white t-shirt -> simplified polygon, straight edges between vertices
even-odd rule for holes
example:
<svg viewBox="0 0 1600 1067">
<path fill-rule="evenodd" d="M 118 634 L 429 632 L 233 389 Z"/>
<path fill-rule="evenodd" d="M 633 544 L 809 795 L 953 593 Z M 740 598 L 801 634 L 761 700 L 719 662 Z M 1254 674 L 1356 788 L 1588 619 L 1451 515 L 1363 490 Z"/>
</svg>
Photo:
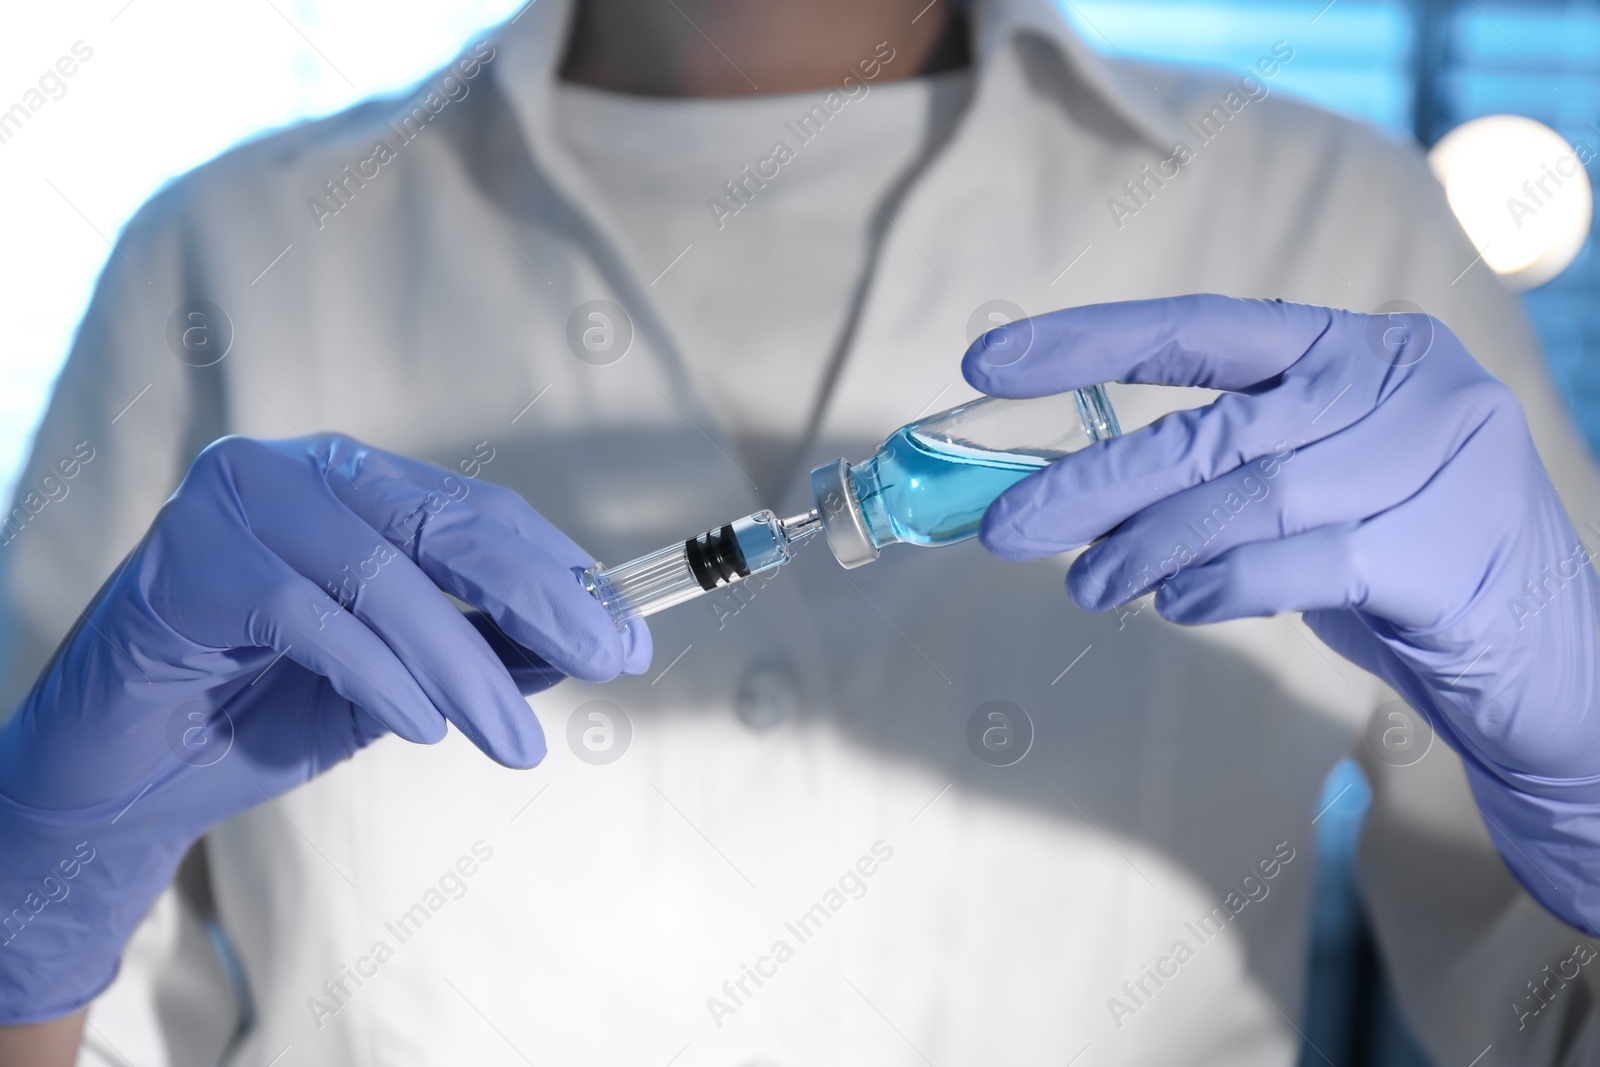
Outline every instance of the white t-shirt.
<svg viewBox="0 0 1600 1067">
<path fill-rule="evenodd" d="M 963 71 L 923 78 L 855 85 L 853 97 L 824 90 L 798 94 L 696 99 L 639 97 L 558 83 L 553 108 L 556 133 L 611 216 L 633 266 L 649 285 L 710 407 L 738 445 L 747 474 L 768 495 L 788 472 L 847 334 L 880 240 L 897 239 L 890 227 L 896 202 L 953 124 L 970 95 L 971 73 Z"/>
</svg>

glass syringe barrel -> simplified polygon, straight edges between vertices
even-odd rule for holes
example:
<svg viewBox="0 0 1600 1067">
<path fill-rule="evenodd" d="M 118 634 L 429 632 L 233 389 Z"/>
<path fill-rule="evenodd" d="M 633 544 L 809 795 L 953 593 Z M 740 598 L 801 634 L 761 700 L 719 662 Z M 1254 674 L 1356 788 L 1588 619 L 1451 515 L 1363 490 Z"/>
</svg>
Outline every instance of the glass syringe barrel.
<svg viewBox="0 0 1600 1067">
<path fill-rule="evenodd" d="M 769 511 L 759 511 L 721 527 L 609 569 L 599 564 L 583 572 L 585 587 L 607 609 L 620 628 L 631 618 L 647 616 L 780 566 L 792 558 L 796 543 L 820 529 L 820 520 L 815 511 L 780 521 Z"/>
</svg>

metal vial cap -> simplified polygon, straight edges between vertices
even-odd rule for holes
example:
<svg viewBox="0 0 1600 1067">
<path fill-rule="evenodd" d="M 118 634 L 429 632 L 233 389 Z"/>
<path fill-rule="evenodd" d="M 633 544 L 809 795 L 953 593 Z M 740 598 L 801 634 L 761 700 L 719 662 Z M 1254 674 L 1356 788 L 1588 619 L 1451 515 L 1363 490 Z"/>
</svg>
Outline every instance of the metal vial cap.
<svg viewBox="0 0 1600 1067">
<path fill-rule="evenodd" d="M 842 459 L 816 467 L 811 473 L 811 486 L 821 517 L 827 542 L 832 553 L 843 568 L 853 569 L 877 560 L 879 551 L 869 531 L 865 517 L 849 478 L 849 463 Z"/>
</svg>

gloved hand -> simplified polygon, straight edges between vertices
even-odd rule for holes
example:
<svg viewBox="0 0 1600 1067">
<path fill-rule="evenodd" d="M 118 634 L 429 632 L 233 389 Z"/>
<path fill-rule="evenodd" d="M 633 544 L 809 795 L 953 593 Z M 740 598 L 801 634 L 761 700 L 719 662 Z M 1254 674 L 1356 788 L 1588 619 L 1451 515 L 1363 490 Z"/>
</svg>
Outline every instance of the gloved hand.
<svg viewBox="0 0 1600 1067">
<path fill-rule="evenodd" d="M 491 758 L 510 767 L 533 767 L 547 751 L 540 727 L 522 697 L 569 675 L 595 681 L 645 669 L 651 656 L 649 633 L 639 620 L 623 635 L 575 576 L 593 560 L 513 492 L 334 436 L 294 441 L 220 440 L 202 453 L 139 545 L 108 579 L 0 737 L 0 1025 L 33 1022 L 68 1013 L 110 983 L 123 944 L 194 840 L 212 824 L 302 783 L 390 730 L 412 742 L 437 743 L 451 722 Z M 488 613 L 469 621 L 441 589 Z"/>
<path fill-rule="evenodd" d="M 1229 391 L 1213 403 L 1073 454 L 1015 485 L 988 508 L 981 542 L 1004 559 L 1031 559 L 1091 543 L 1069 570 L 1068 591 L 1086 609 L 1105 610 L 1155 589 L 1155 609 L 1168 620 L 1191 624 L 1296 611 L 1329 647 L 1393 685 L 1463 757 L 1481 812 L 1507 864 L 1533 896 L 1566 921 L 1600 934 L 1600 583 L 1536 452 L 1515 395 L 1482 368 L 1443 324 L 1421 314 L 1383 318 L 1305 305 L 1194 296 L 1064 310 L 992 332 L 970 347 L 962 367 L 969 382 L 987 393 L 1016 397 L 1049 394 L 1108 380 L 1208 387 Z M 1032 349 L 1017 359 L 1024 332 L 1030 328 Z"/>
</svg>

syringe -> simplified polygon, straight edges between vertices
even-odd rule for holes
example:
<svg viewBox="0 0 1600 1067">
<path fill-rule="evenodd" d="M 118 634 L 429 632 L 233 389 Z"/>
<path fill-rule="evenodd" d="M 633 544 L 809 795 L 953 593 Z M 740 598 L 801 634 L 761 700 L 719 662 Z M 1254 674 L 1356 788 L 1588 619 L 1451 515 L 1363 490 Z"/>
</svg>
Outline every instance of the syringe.
<svg viewBox="0 0 1600 1067">
<path fill-rule="evenodd" d="M 815 509 L 780 521 L 770 511 L 759 511 L 687 540 L 614 567 L 597 564 L 582 573 L 585 587 L 609 612 L 621 630 L 631 618 L 647 616 L 778 567 L 791 560 L 797 545 L 823 528 L 820 511 Z"/>
<path fill-rule="evenodd" d="M 584 584 L 623 629 L 628 619 L 652 614 L 788 563 L 798 543 L 822 530 L 834 559 L 847 569 L 871 563 L 888 544 L 947 545 L 976 536 L 986 508 L 1003 490 L 1069 453 L 1120 435 L 1120 426 L 1101 385 L 1029 399 L 981 398 L 910 423 L 889 436 L 869 459 L 853 464 L 841 459 L 815 467 L 810 476 L 815 509 L 783 520 L 764 510 L 611 569 L 597 565 L 583 572 Z"/>
</svg>

